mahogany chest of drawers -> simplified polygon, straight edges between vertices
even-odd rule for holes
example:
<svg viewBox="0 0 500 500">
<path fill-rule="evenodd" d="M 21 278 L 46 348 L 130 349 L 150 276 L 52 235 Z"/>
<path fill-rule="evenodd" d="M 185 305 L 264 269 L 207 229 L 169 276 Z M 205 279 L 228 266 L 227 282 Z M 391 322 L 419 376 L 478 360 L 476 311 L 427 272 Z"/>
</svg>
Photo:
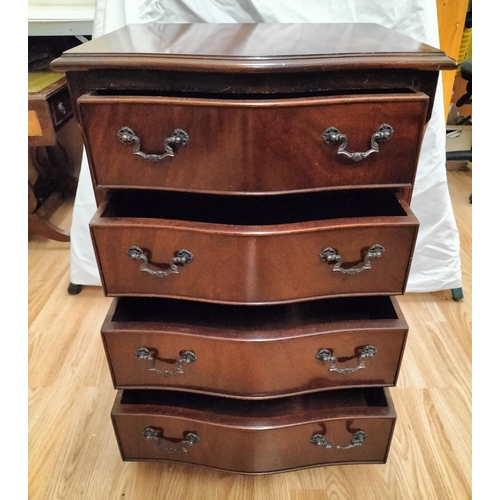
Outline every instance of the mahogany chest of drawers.
<svg viewBox="0 0 500 500">
<path fill-rule="evenodd" d="M 291 24 L 223 25 L 195 24 L 191 25 L 132 25 L 66 52 L 52 67 L 66 72 L 74 108 L 83 133 L 99 210 L 89 225 L 105 294 L 116 297 L 102 327 L 102 338 L 117 396 L 111 417 L 123 460 L 175 461 L 241 473 L 268 473 L 329 464 L 386 462 L 396 418 L 388 387 L 396 385 L 408 328 L 394 296 L 404 293 L 419 225 L 409 206 L 422 138 L 432 108 L 439 71 L 456 65 L 440 51 L 372 24 Z"/>
</svg>

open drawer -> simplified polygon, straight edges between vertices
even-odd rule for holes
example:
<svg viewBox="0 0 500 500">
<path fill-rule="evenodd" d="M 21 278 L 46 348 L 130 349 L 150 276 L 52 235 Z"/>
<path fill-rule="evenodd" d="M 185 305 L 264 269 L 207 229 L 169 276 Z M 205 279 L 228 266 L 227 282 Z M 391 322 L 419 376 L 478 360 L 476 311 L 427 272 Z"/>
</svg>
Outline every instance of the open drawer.
<svg viewBox="0 0 500 500">
<path fill-rule="evenodd" d="M 265 401 L 244 401 L 164 391 L 119 391 L 112 412 L 112 419 L 123 460 L 129 461 L 170 461 L 199 465 L 227 471 L 252 474 L 279 472 L 294 469 L 335 464 L 385 463 L 396 419 L 396 414 L 387 389 L 337 391 Z"/>
<path fill-rule="evenodd" d="M 241 306 L 214 304 L 174 299 L 122 298 L 114 300 L 101 330 L 113 382 L 117 389 L 170 389 L 246 399 L 265 399 L 340 388 L 395 385 L 405 345 L 408 327 L 395 298 L 383 296 L 331 299 L 267 306 Z"/>
<path fill-rule="evenodd" d="M 418 221 L 406 203 L 389 190 L 357 191 L 339 191 L 272 196 L 247 197 L 135 191 L 112 191 L 91 222 L 91 231 L 105 293 L 110 296 L 154 296 L 239 304 L 264 304 L 343 296 L 400 294 L 404 291 L 418 229 Z"/>
</svg>

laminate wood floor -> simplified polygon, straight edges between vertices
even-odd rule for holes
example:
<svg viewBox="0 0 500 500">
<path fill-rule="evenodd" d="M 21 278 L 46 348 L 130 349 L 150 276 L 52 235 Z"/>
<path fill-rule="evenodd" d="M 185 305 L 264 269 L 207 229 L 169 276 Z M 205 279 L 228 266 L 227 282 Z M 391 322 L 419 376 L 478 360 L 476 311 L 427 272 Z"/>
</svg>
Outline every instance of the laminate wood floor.
<svg viewBox="0 0 500 500">
<path fill-rule="evenodd" d="M 331 466 L 267 476 L 242 476 L 180 465 L 122 462 L 115 439 L 109 415 L 115 395 L 100 337 L 100 328 L 111 301 L 96 287 L 85 287 L 77 297 L 67 294 L 69 275 L 69 244 L 29 236 L 28 260 L 29 452 L 28 488 L 30 500 L 74 500 L 197 500 L 318 500 L 467 499 L 471 498 L 472 468 L 471 422 L 472 378 L 471 216 L 472 206 L 468 201 L 472 183 L 472 171 L 448 171 L 450 190 L 461 237 L 464 301 L 454 302 L 449 291 L 420 294 L 408 294 L 398 300 L 411 327 L 397 388 L 391 389 L 398 417 L 388 462 L 384 465 Z M 71 205 L 67 204 L 53 214 L 53 221 L 68 229 L 71 219 Z"/>
</svg>

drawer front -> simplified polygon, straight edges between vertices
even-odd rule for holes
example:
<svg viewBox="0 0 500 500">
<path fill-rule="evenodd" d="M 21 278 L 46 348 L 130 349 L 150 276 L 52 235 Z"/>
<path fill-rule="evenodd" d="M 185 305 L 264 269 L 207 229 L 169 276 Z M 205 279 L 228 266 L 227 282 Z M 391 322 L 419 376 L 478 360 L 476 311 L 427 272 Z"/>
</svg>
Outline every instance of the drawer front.
<svg viewBox="0 0 500 500">
<path fill-rule="evenodd" d="M 400 294 L 404 291 L 418 226 L 408 221 L 378 224 L 373 221 L 361 220 L 356 223 L 343 225 L 324 222 L 313 230 L 299 224 L 294 229 L 269 230 L 242 232 L 237 229 L 209 229 L 206 225 L 193 223 L 168 224 L 164 221 L 141 222 L 133 220 L 109 224 L 103 219 L 92 224 L 92 234 L 106 294 L 110 296 L 151 296 L 181 298 L 227 303 L 246 303 L 255 304 L 304 300 L 312 298 L 359 295 L 379 295 Z M 385 249 L 380 258 L 370 258 L 372 245 L 380 245 Z M 343 263 L 328 260 L 332 255 L 330 249 L 342 258 Z M 350 274 L 342 273 L 350 266 L 360 271 Z M 164 275 L 150 274 L 164 271 Z"/>
<path fill-rule="evenodd" d="M 394 410 L 380 412 L 379 408 L 348 409 L 337 411 L 338 416 L 330 418 L 319 415 L 311 421 L 301 422 L 300 418 L 286 426 L 274 425 L 275 419 L 262 416 L 260 425 L 250 417 L 246 419 L 240 414 L 242 424 L 235 425 L 223 416 L 206 419 L 204 411 L 198 411 L 199 418 L 191 418 L 185 415 L 190 412 L 183 408 L 168 408 L 164 410 L 159 407 L 149 410 L 144 406 L 137 410 L 130 410 L 116 404 L 111 416 L 123 459 L 129 461 L 140 461 L 144 460 L 184 462 L 228 471 L 255 474 L 276 472 L 299 468 L 333 464 L 385 463 L 395 422 Z"/>
<path fill-rule="evenodd" d="M 49 104 L 53 122 L 55 127 L 58 128 L 65 122 L 70 119 L 73 115 L 69 93 L 68 88 L 64 87 L 62 90 L 52 95 L 49 101 Z"/>
<path fill-rule="evenodd" d="M 394 386 L 402 357 L 407 330 L 401 328 L 385 329 L 376 327 L 376 322 L 366 321 L 367 328 L 350 331 L 304 335 L 296 334 L 287 338 L 285 333 L 279 338 L 263 335 L 242 333 L 236 338 L 225 336 L 216 336 L 156 331 L 136 331 L 118 330 L 103 332 L 103 339 L 115 388 L 164 388 L 240 398 L 270 398 L 338 388 L 376 386 Z M 131 324 L 129 330 L 135 329 Z"/>
<path fill-rule="evenodd" d="M 131 187 L 217 193 L 253 193 L 302 191 L 352 186 L 408 186 L 413 183 L 424 127 L 429 97 L 421 93 L 339 96 L 267 100 L 226 100 L 156 97 L 114 97 L 82 96 L 79 102 L 84 134 L 95 185 L 102 188 Z M 386 133 L 378 131 L 384 123 L 390 126 Z"/>
</svg>

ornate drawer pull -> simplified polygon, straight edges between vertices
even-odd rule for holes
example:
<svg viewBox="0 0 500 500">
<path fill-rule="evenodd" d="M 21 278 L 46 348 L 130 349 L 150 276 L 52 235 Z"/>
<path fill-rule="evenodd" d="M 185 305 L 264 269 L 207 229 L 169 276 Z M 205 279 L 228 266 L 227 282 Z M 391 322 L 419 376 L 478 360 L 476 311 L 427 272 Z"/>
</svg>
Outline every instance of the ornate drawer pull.
<svg viewBox="0 0 500 500">
<path fill-rule="evenodd" d="M 377 349 L 372 345 L 365 345 L 361 350 L 361 352 L 358 358 L 358 362 L 357 366 L 350 368 L 351 367 L 341 368 L 337 367 L 338 358 L 333 355 L 333 351 L 329 349 L 320 349 L 316 354 L 315 358 L 321 362 L 330 362 L 332 363 L 329 368 L 329 372 L 334 372 L 342 374 L 349 374 L 355 372 L 360 369 L 365 368 L 365 358 L 373 357 L 377 353 Z"/>
<path fill-rule="evenodd" d="M 158 448 L 162 450 L 171 453 L 182 452 L 186 452 L 189 450 L 185 446 L 191 446 L 196 444 L 200 439 L 198 435 L 194 432 L 189 432 L 185 433 L 184 439 L 180 440 L 177 447 L 166 447 L 162 446 L 162 442 L 165 441 L 170 442 L 175 440 L 172 438 L 166 438 L 163 434 L 163 430 L 151 427 L 146 427 L 143 431 L 143 435 L 146 440 L 154 441 Z"/>
<path fill-rule="evenodd" d="M 58 112 L 63 116 L 65 116 L 67 112 L 66 107 L 65 107 L 63 102 L 61 100 L 59 103 L 58 101 L 57 108 Z"/>
<path fill-rule="evenodd" d="M 163 376 L 170 376 L 184 373 L 183 364 L 186 363 L 194 363 L 197 359 L 197 355 L 193 352 L 188 350 L 180 351 L 180 357 L 175 361 L 176 369 L 171 371 L 165 370 L 160 370 L 155 367 L 156 360 L 153 354 L 149 349 L 145 347 L 141 347 L 134 352 L 139 359 L 149 361 L 150 365 L 148 370 Z"/>
<path fill-rule="evenodd" d="M 140 268 L 140 270 L 146 272 L 151 275 L 156 277 L 163 278 L 171 274 L 179 274 L 178 265 L 190 264 L 194 257 L 192 253 L 186 249 L 182 249 L 176 252 L 174 258 L 169 262 L 170 269 L 164 271 L 162 270 L 153 270 L 148 267 L 149 262 L 147 257 L 141 248 L 136 246 L 132 246 L 127 251 L 128 256 L 132 259 L 142 261 Z"/>
<path fill-rule="evenodd" d="M 328 449 L 331 448 L 342 450 L 345 450 L 360 446 L 362 446 L 363 442 L 367 437 L 367 433 L 361 430 L 359 430 L 353 433 L 351 441 L 348 445 L 334 445 L 325 439 L 324 435 L 320 434 L 315 434 L 310 438 L 310 442 L 315 445 L 319 446 L 323 446 Z"/>
<path fill-rule="evenodd" d="M 342 268 L 343 259 L 341 255 L 337 253 L 337 251 L 330 247 L 323 249 L 319 255 L 321 260 L 326 263 L 335 262 L 333 269 L 333 272 L 340 272 L 347 275 L 352 275 L 361 273 L 363 271 L 371 269 L 371 259 L 381 258 L 385 251 L 385 248 L 379 244 L 375 244 L 370 246 L 365 254 L 363 265 L 355 268 Z"/>
<path fill-rule="evenodd" d="M 373 153 L 379 153 L 379 147 L 377 141 L 386 142 L 393 136 L 393 128 L 387 124 L 382 124 L 372 136 L 370 143 L 372 148 L 365 152 L 358 152 L 350 153 L 346 151 L 347 143 L 348 139 L 346 135 L 340 133 L 338 129 L 334 127 L 328 127 L 323 133 L 323 139 L 326 144 L 332 145 L 335 143 L 340 142 L 338 150 L 338 154 L 347 156 L 350 159 L 354 161 L 359 161 L 364 159 Z"/>
<path fill-rule="evenodd" d="M 124 144 L 133 146 L 133 154 L 141 157 L 151 162 L 155 163 L 167 157 L 174 157 L 174 152 L 171 146 L 183 147 L 187 144 L 189 137 L 185 131 L 181 129 L 176 129 L 172 135 L 164 139 L 164 144 L 165 152 L 162 154 L 147 154 L 139 150 L 141 146 L 139 137 L 128 127 L 123 127 L 118 131 L 117 135 L 120 141 Z"/>
</svg>

